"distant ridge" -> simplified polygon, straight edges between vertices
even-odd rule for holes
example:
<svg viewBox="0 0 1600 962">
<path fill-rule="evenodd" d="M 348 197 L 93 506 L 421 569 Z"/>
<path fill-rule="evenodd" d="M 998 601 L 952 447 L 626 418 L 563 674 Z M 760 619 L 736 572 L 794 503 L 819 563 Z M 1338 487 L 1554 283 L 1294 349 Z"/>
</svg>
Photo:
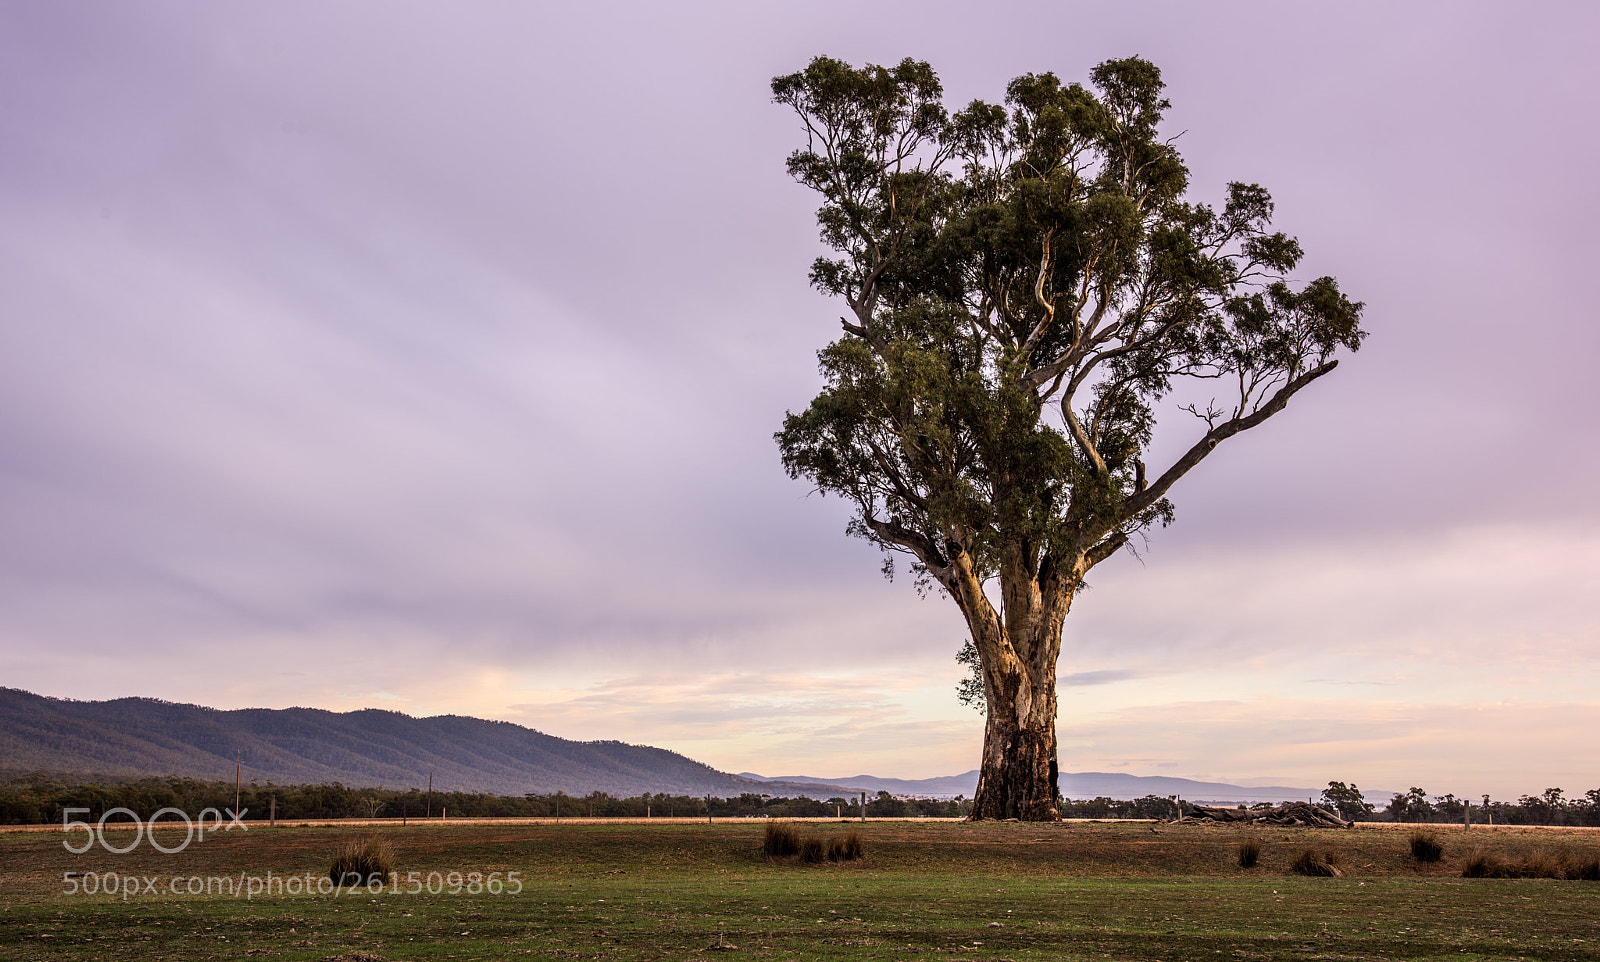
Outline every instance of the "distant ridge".
<svg viewBox="0 0 1600 962">
<path fill-rule="evenodd" d="M 849 798 L 860 792 L 927 797 L 973 797 L 979 772 L 923 779 L 898 779 L 861 775 L 839 778 L 727 774 L 668 750 L 613 741 L 574 742 L 511 723 L 451 715 L 417 718 L 396 712 L 368 709 L 341 713 L 309 708 L 221 710 L 140 697 L 97 702 L 46 697 L 0 686 L 0 778 L 41 771 L 96 779 L 172 776 L 232 781 L 236 756 L 242 762 L 245 778 L 256 783 L 307 784 L 338 782 L 351 787 L 425 788 L 431 772 L 436 789 L 509 795 L 563 793 L 581 796 L 597 790 L 618 797 L 663 793 L 730 797 L 746 794 Z M 1221 803 L 1302 800 L 1320 795 L 1320 789 L 1241 786 L 1168 777 L 1104 773 L 1061 774 L 1062 795 L 1074 799 L 1180 795 L 1190 801 Z M 1393 792 L 1365 792 L 1369 801 L 1386 802 Z"/>
<path fill-rule="evenodd" d="M 1065 798 L 1080 800 L 1102 797 L 1117 799 L 1136 799 L 1151 795 L 1163 797 L 1177 795 L 1189 801 L 1228 804 L 1306 800 L 1320 797 L 1320 789 L 1280 786 L 1250 787 L 1164 776 L 1141 776 L 1119 773 L 1092 773 L 1063 773 L 1059 776 L 1061 792 Z M 835 778 L 788 775 L 772 780 L 795 783 L 826 784 L 871 792 L 886 791 L 891 794 L 937 797 L 973 796 L 978 782 L 978 769 L 960 775 L 923 779 L 892 779 L 863 775 Z M 1363 792 L 1369 802 L 1386 802 L 1394 792 Z M 742 777 L 765 781 L 764 776 L 744 771 Z"/>
<path fill-rule="evenodd" d="M 145 698 L 126 698 L 100 702 L 57 699 L 0 687 L 0 775 L 13 776 L 35 771 L 113 778 L 173 776 L 232 781 L 237 757 L 248 781 L 286 784 L 339 782 L 352 787 L 425 788 L 431 772 L 436 789 L 507 795 L 604 792 L 619 797 L 661 793 L 730 797 L 746 793 L 842 795 L 848 790 L 824 784 L 757 781 L 725 773 L 667 750 L 612 741 L 574 742 L 507 722 L 450 715 L 418 718 L 395 712 L 369 709 L 341 713 L 311 708 L 222 710 Z"/>
</svg>

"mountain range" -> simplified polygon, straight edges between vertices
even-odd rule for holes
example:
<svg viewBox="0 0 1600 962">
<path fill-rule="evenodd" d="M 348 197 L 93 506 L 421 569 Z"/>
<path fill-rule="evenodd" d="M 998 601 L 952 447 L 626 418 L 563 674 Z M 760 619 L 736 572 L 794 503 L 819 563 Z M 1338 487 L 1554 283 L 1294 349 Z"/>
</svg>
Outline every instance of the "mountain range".
<svg viewBox="0 0 1600 962">
<path fill-rule="evenodd" d="M 1320 789 L 1280 786 L 1250 787 L 1164 776 L 1140 776 L 1121 773 L 1060 773 L 1059 786 L 1063 796 L 1072 799 L 1110 798 L 1117 799 L 1134 799 L 1152 795 L 1163 797 L 1175 795 L 1192 802 L 1226 804 L 1306 800 L 1320 797 Z M 980 771 L 973 770 L 961 775 L 909 780 L 860 775 L 836 778 L 816 778 L 809 776 L 781 776 L 770 781 L 848 786 L 871 793 L 886 791 L 893 795 L 928 797 L 973 797 Z M 1393 796 L 1393 792 L 1363 792 L 1369 802 L 1385 803 Z M 766 781 L 766 776 L 745 772 L 740 777 Z"/>
<path fill-rule="evenodd" d="M 730 797 L 748 793 L 826 798 L 884 791 L 894 795 L 937 797 L 973 796 L 979 772 L 924 779 L 896 779 L 862 775 L 834 778 L 725 773 L 666 749 L 608 741 L 571 741 L 507 722 L 452 715 L 417 718 L 396 712 L 367 709 L 342 713 L 310 708 L 222 710 L 145 698 L 126 698 L 97 702 L 51 698 L 12 688 L 0 688 L 0 776 L 11 777 L 37 771 L 98 778 L 173 776 L 232 781 L 237 763 L 248 781 L 283 784 L 340 783 L 354 787 L 422 788 L 432 779 L 434 788 L 505 795 L 604 792 L 619 797 L 661 793 Z M 1176 778 L 1108 773 L 1062 773 L 1061 790 L 1069 798 L 1166 796 L 1175 794 L 1194 801 L 1245 802 L 1306 799 L 1319 790 L 1290 787 L 1246 787 Z"/>
</svg>

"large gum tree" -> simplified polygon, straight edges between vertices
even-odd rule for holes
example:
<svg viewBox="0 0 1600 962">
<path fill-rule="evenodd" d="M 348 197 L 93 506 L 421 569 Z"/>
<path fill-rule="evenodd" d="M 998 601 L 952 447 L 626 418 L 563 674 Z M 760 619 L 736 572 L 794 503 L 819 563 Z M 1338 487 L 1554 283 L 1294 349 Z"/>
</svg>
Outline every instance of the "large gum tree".
<svg viewBox="0 0 1600 962">
<path fill-rule="evenodd" d="M 826 386 L 803 412 L 788 414 L 777 437 L 787 472 L 854 504 L 849 531 L 884 548 L 888 574 L 896 555 L 907 555 L 920 588 L 932 584 L 959 607 L 977 655 L 986 701 L 985 741 L 973 818 L 1058 819 L 1056 675 L 1065 618 L 1087 573 L 1149 528 L 1171 521 L 1170 488 L 1226 440 L 1280 413 L 1295 394 L 1336 368 L 1338 350 L 1359 348 L 1361 311 L 1328 276 L 1297 285 L 1289 276 L 1303 256 L 1297 240 L 1270 229 L 1273 201 L 1260 185 L 1229 183 L 1220 207 L 1187 200 L 1187 167 L 1158 127 L 1167 104 L 1158 68 L 1138 58 L 1108 61 L 1093 70 L 1089 87 L 1031 73 L 1010 82 L 1003 106 L 977 101 L 951 114 L 934 71 L 922 61 L 859 68 L 823 56 L 772 84 L 775 101 L 794 109 L 803 123 L 805 145 L 787 160 L 790 175 L 822 196 L 818 219 L 830 255 L 815 261 L 810 282 L 845 304 L 841 337 L 818 352 Z M 1145 463 L 1158 405 L 1196 417 L 1193 444 L 1169 464 L 1151 471 Z"/>
</svg>

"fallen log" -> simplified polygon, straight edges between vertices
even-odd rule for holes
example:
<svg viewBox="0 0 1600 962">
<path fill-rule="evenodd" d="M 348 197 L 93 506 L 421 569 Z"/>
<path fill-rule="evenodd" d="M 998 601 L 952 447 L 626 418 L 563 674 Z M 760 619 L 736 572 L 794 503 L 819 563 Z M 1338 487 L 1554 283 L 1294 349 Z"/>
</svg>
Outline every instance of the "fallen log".
<svg viewBox="0 0 1600 962">
<path fill-rule="evenodd" d="M 1250 808 L 1232 808 L 1196 805 L 1191 805 L 1190 815 L 1197 820 L 1234 823 L 1283 826 L 1322 827 L 1350 828 L 1353 823 L 1343 819 L 1329 810 L 1303 802 L 1287 802 L 1275 807 L 1261 806 Z"/>
</svg>

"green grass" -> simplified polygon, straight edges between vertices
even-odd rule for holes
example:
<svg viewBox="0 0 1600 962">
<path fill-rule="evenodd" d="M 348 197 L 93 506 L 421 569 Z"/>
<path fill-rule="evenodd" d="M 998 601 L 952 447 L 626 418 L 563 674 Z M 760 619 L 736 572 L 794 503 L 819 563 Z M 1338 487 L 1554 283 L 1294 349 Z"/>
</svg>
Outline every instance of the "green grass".
<svg viewBox="0 0 1600 962">
<path fill-rule="evenodd" d="M 0 834 L 0 959 L 326 959 L 366 954 L 384 959 L 1038 959 L 1600 959 L 1600 884 L 1580 881 L 1461 879 L 1459 863 L 1418 864 L 1402 831 L 1288 830 L 1265 834 L 1259 865 L 1245 870 L 1236 863 L 1243 830 L 1119 823 L 1059 825 L 857 824 L 867 853 L 862 860 L 814 865 L 770 862 L 762 853 L 763 826 L 422 826 L 382 833 L 394 846 L 397 872 L 520 872 L 521 894 L 355 894 L 235 898 L 143 893 L 129 898 L 62 894 L 65 871 L 144 876 L 324 875 L 335 849 L 371 830 L 281 827 L 220 834 L 169 857 L 142 846 L 128 855 L 64 853 L 60 834 Z M 1474 843 L 1505 854 L 1557 847 L 1588 858 L 1600 852 L 1600 834 L 1472 833 Z M 1307 847 L 1338 850 L 1345 878 L 1302 878 L 1289 873 L 1290 860 Z"/>
</svg>

